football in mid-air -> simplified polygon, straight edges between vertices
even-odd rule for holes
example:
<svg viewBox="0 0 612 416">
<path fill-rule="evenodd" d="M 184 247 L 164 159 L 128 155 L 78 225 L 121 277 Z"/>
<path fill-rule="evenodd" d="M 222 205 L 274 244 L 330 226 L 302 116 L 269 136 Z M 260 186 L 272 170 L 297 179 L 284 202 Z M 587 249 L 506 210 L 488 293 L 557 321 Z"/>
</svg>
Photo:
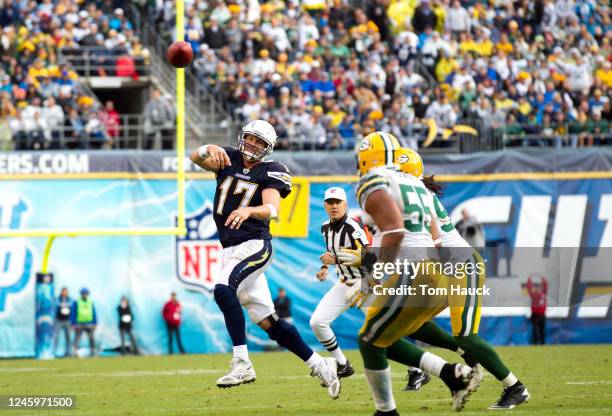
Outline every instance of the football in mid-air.
<svg viewBox="0 0 612 416">
<path fill-rule="evenodd" d="M 170 63 L 172 65 L 177 68 L 183 68 L 187 66 L 192 62 L 193 58 L 193 51 L 191 46 L 188 42 L 182 41 L 176 41 L 169 46 L 167 50 L 167 59 Z"/>
</svg>

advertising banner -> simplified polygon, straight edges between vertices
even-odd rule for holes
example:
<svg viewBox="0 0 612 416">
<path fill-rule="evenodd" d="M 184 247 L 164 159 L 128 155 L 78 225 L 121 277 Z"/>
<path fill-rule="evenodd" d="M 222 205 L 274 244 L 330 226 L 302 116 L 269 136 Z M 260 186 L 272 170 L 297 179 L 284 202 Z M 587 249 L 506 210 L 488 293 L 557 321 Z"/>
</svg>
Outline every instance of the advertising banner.
<svg viewBox="0 0 612 416">
<path fill-rule="evenodd" d="M 496 344 L 524 344 L 530 342 L 529 299 L 523 284 L 536 272 L 529 267 L 534 261 L 528 253 L 536 253 L 538 258 L 554 258 L 554 248 L 575 249 L 568 267 L 569 281 L 552 296 L 549 306 L 548 342 L 556 343 L 587 343 L 612 342 L 612 274 L 600 273 L 612 247 L 612 178 L 588 168 L 602 169 L 609 159 L 576 158 L 573 169 L 547 176 L 535 169 L 531 159 L 504 177 L 475 174 L 493 162 L 469 158 L 471 163 L 461 159 L 444 161 L 449 165 L 445 189 L 441 199 L 455 224 L 461 219 L 464 208 L 483 225 L 489 250 L 487 283 L 495 290 L 523 300 L 514 304 L 485 304 L 479 333 Z M 97 312 L 96 341 L 102 352 L 114 350 L 120 344 L 117 307 L 122 296 L 128 296 L 134 316 L 134 333 L 142 352 L 149 354 L 167 353 L 167 334 L 161 311 L 173 291 L 183 306 L 181 333 L 187 353 L 228 352 L 232 346 L 211 291 L 221 266 L 221 248 L 212 218 L 215 180 L 193 176 L 186 183 L 187 236 L 181 237 L 81 237 L 56 239 L 48 267 L 54 276 L 54 298 L 64 286 L 74 300 L 83 286 L 88 288 Z M 14 229 L 76 227 L 169 227 L 175 225 L 177 190 L 173 175 L 145 178 L 127 175 L 112 178 L 74 176 L 71 172 L 46 174 L 43 180 L 34 177 L 34 167 L 62 165 L 49 156 L 41 163 L 37 155 L 26 178 L 0 179 L 0 227 Z M 335 281 L 334 272 L 329 280 L 321 283 L 314 277 L 320 266 L 319 256 L 325 251 L 320 226 L 327 218 L 322 201 L 326 188 L 338 185 L 347 191 L 350 209 L 358 208 L 354 193 L 355 177 L 318 177 L 294 177 L 294 192 L 283 202 L 279 222 L 272 225 L 274 260 L 265 273 L 274 299 L 279 288 L 285 288 L 292 302 L 292 314 L 299 331 L 310 345 L 320 347 L 309 326 L 310 317 L 319 300 Z M 0 357 L 36 355 L 36 272 L 40 271 L 45 239 L 0 239 Z M 339 343 L 346 348 L 355 348 L 363 316 L 359 310 L 351 309 L 333 324 Z M 248 322 L 247 337 L 250 348 L 262 350 L 275 347 L 262 329 Z M 448 313 L 444 312 L 435 320 L 450 329 Z M 86 166 L 76 153 L 70 166 Z"/>
</svg>

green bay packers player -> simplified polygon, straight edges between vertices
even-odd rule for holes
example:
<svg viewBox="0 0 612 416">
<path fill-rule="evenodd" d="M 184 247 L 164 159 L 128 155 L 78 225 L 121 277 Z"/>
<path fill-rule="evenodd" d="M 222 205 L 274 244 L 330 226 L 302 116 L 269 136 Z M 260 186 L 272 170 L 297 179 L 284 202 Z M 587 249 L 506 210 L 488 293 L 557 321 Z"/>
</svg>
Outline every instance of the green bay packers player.
<svg viewBox="0 0 612 416">
<path fill-rule="evenodd" d="M 482 297 L 477 290 L 449 292 L 448 302 L 450 307 L 452 332 L 460 348 L 476 360 L 496 378 L 503 385 L 504 389 L 498 401 L 488 408 L 492 409 L 511 409 L 529 400 L 530 395 L 527 389 L 505 365 L 492 346 L 478 335 L 482 304 Z M 432 193 L 434 209 L 432 213 L 436 219 L 437 229 L 437 244 L 444 252 L 444 260 L 456 263 L 467 263 L 463 270 L 475 270 L 462 279 L 445 279 L 449 285 L 458 285 L 462 288 L 482 288 L 486 277 L 486 271 L 484 263 L 479 253 L 470 246 L 458 233 L 438 197 L 443 187 L 434 180 L 433 176 L 423 177 L 423 163 L 419 154 L 411 149 L 405 148 L 399 151 L 399 162 L 401 171 L 422 180 L 424 184 Z M 466 295 L 456 294 L 461 292 L 474 294 Z"/>
<path fill-rule="evenodd" d="M 397 411 L 391 387 L 391 376 L 388 359 L 410 366 L 417 367 L 441 378 L 450 389 L 453 399 L 453 409 L 458 411 L 463 408 L 470 394 L 478 387 L 470 367 L 459 364 L 450 364 L 436 355 L 422 350 L 402 338 L 415 332 L 438 313 L 447 301 L 446 296 L 434 296 L 422 297 L 405 294 L 394 295 L 388 290 L 425 284 L 435 286 L 437 282 L 424 273 L 407 273 L 391 275 L 379 289 L 383 294 L 373 298 L 367 310 L 365 321 L 359 333 L 359 346 L 364 364 L 366 377 L 375 402 L 376 415 L 397 415 Z M 365 137 L 361 142 L 357 156 L 358 168 L 361 179 L 357 188 L 357 198 L 363 210 L 371 216 L 379 231 L 381 249 L 378 262 L 409 261 L 417 262 L 427 258 L 434 247 L 430 231 L 431 213 L 434 209 L 429 192 L 420 180 L 399 171 L 397 161 L 400 144 L 394 136 L 383 132 L 375 132 Z M 339 262 L 355 265 L 359 260 L 346 251 L 338 255 Z M 390 296 L 384 295 L 385 290 Z"/>
</svg>

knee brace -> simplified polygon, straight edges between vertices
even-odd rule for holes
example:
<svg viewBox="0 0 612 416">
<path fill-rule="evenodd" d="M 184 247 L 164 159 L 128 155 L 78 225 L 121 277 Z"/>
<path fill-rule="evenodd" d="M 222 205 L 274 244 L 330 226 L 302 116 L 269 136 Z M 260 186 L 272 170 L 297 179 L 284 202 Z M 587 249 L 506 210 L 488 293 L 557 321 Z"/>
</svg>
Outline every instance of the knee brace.
<svg viewBox="0 0 612 416">
<path fill-rule="evenodd" d="M 236 292 L 227 285 L 216 284 L 213 292 L 215 301 L 219 307 L 222 312 L 230 311 L 236 308 L 240 309 L 241 307 L 239 300 L 238 300 Z"/>
</svg>

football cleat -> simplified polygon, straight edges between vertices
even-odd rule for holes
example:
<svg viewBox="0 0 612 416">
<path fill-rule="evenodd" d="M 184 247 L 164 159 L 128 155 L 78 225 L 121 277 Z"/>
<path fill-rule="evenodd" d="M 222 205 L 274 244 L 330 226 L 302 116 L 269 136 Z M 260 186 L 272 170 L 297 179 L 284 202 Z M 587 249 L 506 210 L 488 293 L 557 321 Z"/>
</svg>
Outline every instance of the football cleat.
<svg viewBox="0 0 612 416">
<path fill-rule="evenodd" d="M 461 411 L 465 406 L 471 394 L 479 388 L 479 383 L 476 378 L 478 376 L 473 372 L 471 367 L 459 364 L 452 364 L 453 369 L 449 379 L 447 375 L 443 380 L 450 390 L 452 397 L 452 408 L 456 411 Z"/>
<path fill-rule="evenodd" d="M 338 399 L 341 387 L 337 371 L 337 361 L 333 358 L 323 358 L 318 366 L 312 370 L 310 375 L 313 377 L 318 377 L 321 381 L 321 385 L 327 388 L 328 394 L 332 399 Z"/>
<path fill-rule="evenodd" d="M 228 388 L 240 385 L 240 384 L 253 383 L 256 379 L 256 374 L 251 362 L 234 357 L 231 361 L 230 369 L 228 373 L 217 380 L 217 386 L 221 388 Z"/>
<path fill-rule="evenodd" d="M 431 380 L 431 376 L 426 372 L 419 370 L 415 370 L 409 369 L 406 377 L 407 383 L 403 391 L 417 391 Z"/>
<path fill-rule="evenodd" d="M 348 360 L 344 365 L 337 365 L 337 372 L 338 378 L 346 378 L 352 376 L 355 372 L 355 371 Z"/>
<path fill-rule="evenodd" d="M 530 395 L 526 387 L 522 383 L 518 382 L 513 385 L 513 386 L 505 388 L 497 402 L 488 407 L 489 409 L 496 410 L 501 410 L 512 409 L 521 404 L 529 401 Z"/>
<path fill-rule="evenodd" d="M 477 363 L 473 366 L 471 366 L 473 375 L 470 379 L 470 384 L 467 388 L 472 392 L 473 392 L 477 391 L 481 382 L 483 381 L 484 377 L 484 371 L 483 366 Z"/>
</svg>

